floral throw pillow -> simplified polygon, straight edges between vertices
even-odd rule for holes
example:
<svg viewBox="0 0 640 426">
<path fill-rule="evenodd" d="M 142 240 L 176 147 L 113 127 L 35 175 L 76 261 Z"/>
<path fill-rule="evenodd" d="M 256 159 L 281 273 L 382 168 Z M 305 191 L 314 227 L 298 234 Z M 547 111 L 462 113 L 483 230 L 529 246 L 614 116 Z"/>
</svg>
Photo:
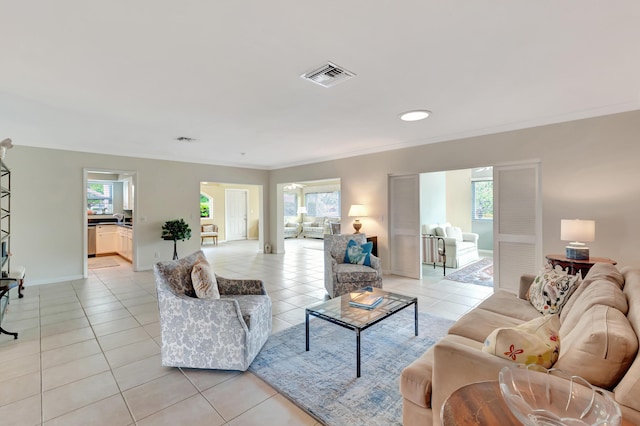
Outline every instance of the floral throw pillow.
<svg viewBox="0 0 640 426">
<path fill-rule="evenodd" d="M 210 299 L 220 299 L 220 295 L 215 275 L 213 274 L 209 263 L 205 261 L 201 261 L 194 264 L 191 274 L 192 282 L 197 298 Z"/>
<path fill-rule="evenodd" d="M 543 314 L 554 314 L 559 313 L 566 302 L 581 282 L 581 275 L 570 275 L 558 272 L 551 269 L 544 269 L 541 273 L 536 276 L 527 293 L 527 297 L 530 302 L 537 310 Z"/>
<path fill-rule="evenodd" d="M 545 315 L 514 327 L 498 328 L 489 335 L 485 341 L 482 351 L 503 358 L 522 364 L 538 364 L 550 369 L 558 359 L 560 347 L 559 329 L 560 324 L 558 315 Z"/>
<path fill-rule="evenodd" d="M 368 242 L 364 244 L 360 245 L 355 240 L 349 240 L 346 251 L 343 263 L 359 264 L 367 266 L 371 266 L 370 256 L 373 246 L 373 242 Z"/>
</svg>

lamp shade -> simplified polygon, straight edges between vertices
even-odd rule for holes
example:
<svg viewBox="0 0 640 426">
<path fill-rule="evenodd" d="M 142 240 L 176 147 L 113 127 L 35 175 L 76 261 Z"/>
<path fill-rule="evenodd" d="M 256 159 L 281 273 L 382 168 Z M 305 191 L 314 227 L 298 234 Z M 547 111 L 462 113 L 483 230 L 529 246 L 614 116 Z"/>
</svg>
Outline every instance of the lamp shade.
<svg viewBox="0 0 640 426">
<path fill-rule="evenodd" d="M 586 242 L 592 242 L 595 238 L 595 221 L 591 220 L 581 220 L 577 219 L 573 220 L 563 220 L 561 222 L 561 240 L 565 241 Z"/>
<path fill-rule="evenodd" d="M 307 214 L 308 212 L 305 206 L 299 206 L 297 210 L 297 214 Z"/>
<path fill-rule="evenodd" d="M 364 205 L 356 204 L 352 204 L 350 208 L 348 214 L 349 217 L 366 217 L 367 215 L 367 211 L 365 206 Z"/>
</svg>

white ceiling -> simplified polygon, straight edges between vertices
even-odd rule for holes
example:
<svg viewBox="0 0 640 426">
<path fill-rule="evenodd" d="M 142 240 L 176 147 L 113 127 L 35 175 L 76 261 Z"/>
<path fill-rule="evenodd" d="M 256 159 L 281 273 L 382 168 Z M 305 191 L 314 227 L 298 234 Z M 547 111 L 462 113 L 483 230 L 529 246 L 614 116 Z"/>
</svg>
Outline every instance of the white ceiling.
<svg viewBox="0 0 640 426">
<path fill-rule="evenodd" d="M 277 168 L 624 111 L 640 109 L 640 1 L 565 0 L 442 1 L 430 0 L 378 1 L 362 0 L 310 2 L 305 1 L 117 0 L 99 2 L 82 0 L 30 1 L 0 0 L 0 139 L 12 137 L 14 144 L 151 158 L 268 169 Z M 357 74 L 355 78 L 328 89 L 298 77 L 329 60 Z M 398 114 L 413 109 L 430 109 L 434 114 L 426 120 L 410 123 L 399 121 Z M 194 142 L 175 141 L 180 136 L 195 138 Z"/>
</svg>

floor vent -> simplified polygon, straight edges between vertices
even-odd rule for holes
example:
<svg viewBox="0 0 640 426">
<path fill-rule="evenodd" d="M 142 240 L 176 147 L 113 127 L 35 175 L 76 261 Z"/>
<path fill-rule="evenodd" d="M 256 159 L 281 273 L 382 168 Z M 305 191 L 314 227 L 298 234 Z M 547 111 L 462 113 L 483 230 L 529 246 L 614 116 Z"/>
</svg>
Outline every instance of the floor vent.
<svg viewBox="0 0 640 426">
<path fill-rule="evenodd" d="M 352 78 L 357 75 L 349 71 L 344 68 L 330 62 L 329 62 L 314 70 L 301 75 L 300 77 L 327 88 L 331 87 L 339 83 Z"/>
</svg>

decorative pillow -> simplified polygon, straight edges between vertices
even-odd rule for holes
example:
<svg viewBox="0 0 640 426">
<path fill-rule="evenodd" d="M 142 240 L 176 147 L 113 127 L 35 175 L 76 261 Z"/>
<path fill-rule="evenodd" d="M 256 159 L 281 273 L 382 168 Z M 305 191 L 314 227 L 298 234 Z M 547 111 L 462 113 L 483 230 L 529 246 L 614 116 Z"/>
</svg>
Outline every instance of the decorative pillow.
<svg viewBox="0 0 640 426">
<path fill-rule="evenodd" d="M 558 315 L 545 315 L 514 327 L 496 328 L 486 339 L 482 351 L 503 358 L 524 364 L 538 364 L 550 369 L 558 358 L 560 347 L 560 340 L 558 332 L 560 325 Z"/>
<path fill-rule="evenodd" d="M 197 297 L 204 299 L 220 299 L 220 295 L 215 276 L 212 272 L 209 263 L 205 261 L 200 261 L 195 263 L 192 270 L 191 275 L 193 286 Z"/>
<path fill-rule="evenodd" d="M 435 234 L 437 236 L 446 237 L 444 228 L 438 226 L 434 228 Z"/>
<path fill-rule="evenodd" d="M 318 222 L 313 222 L 309 225 L 312 227 L 316 227 L 320 226 Z"/>
<path fill-rule="evenodd" d="M 355 240 L 349 240 L 345 254 L 344 263 L 358 264 L 367 266 L 371 266 L 370 257 L 373 246 L 373 242 L 368 242 L 364 244 L 360 245 Z"/>
<path fill-rule="evenodd" d="M 213 225 L 203 225 L 202 230 L 202 232 L 214 232 L 214 228 Z"/>
<path fill-rule="evenodd" d="M 456 239 L 458 241 L 463 241 L 462 231 L 461 228 L 457 227 L 446 227 L 445 230 L 446 236 L 452 238 Z"/>
<path fill-rule="evenodd" d="M 302 223 L 303 227 L 310 227 L 312 226 L 312 222 L 304 222 Z"/>
<path fill-rule="evenodd" d="M 536 276 L 527 293 L 527 298 L 538 311 L 544 314 L 552 314 L 559 313 L 566 302 L 581 282 L 581 275 L 571 275 L 560 273 L 554 270 L 544 269 L 541 273 Z"/>
<path fill-rule="evenodd" d="M 298 225 L 297 223 L 289 222 L 288 221 L 285 225 L 285 227 L 297 227 Z"/>
</svg>

